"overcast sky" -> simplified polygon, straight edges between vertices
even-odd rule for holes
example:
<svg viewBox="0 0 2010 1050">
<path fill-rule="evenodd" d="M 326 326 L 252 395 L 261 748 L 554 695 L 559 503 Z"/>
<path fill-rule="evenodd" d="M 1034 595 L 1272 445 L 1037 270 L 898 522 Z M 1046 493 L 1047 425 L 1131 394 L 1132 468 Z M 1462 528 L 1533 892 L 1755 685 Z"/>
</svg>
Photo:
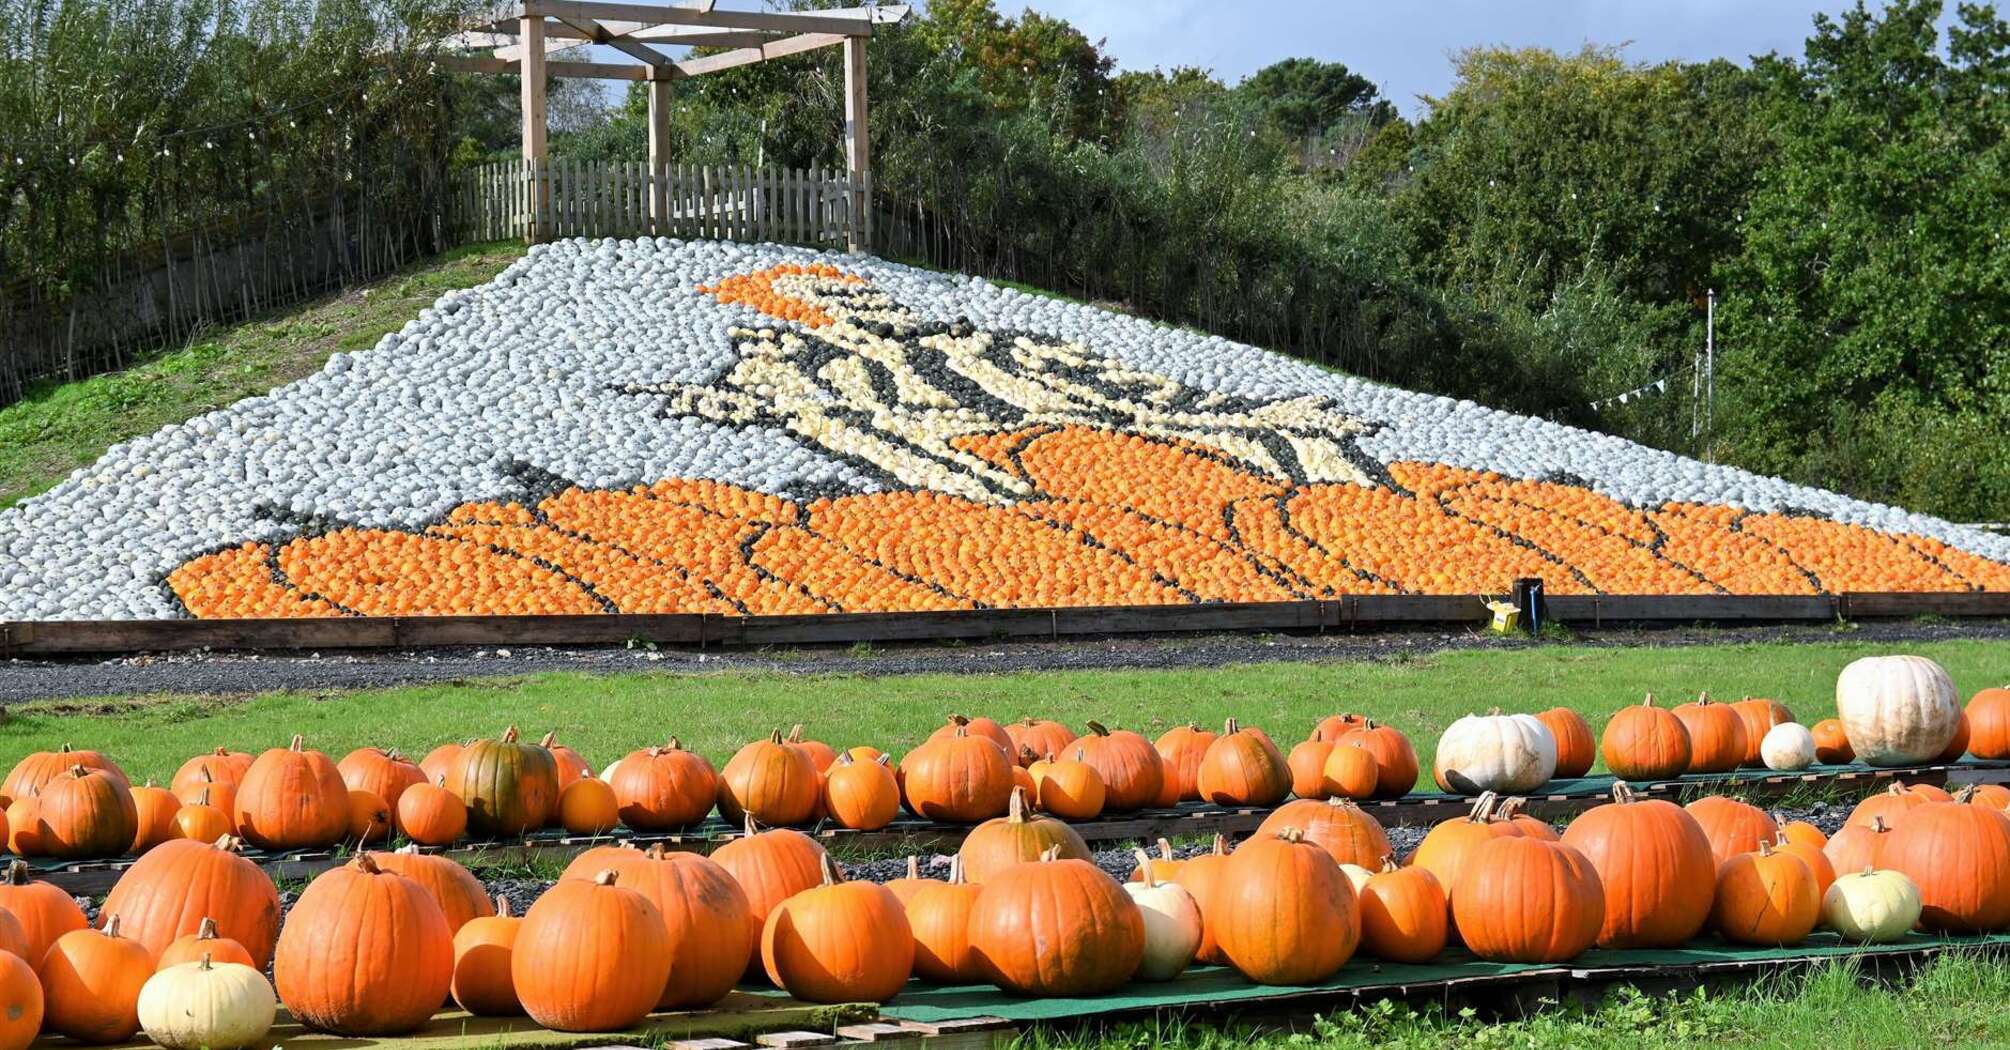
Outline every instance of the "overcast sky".
<svg viewBox="0 0 2010 1050">
<path fill-rule="evenodd" d="M 1000 11 L 1015 15 L 1026 6 L 1067 19 L 1092 39 L 1102 38 L 1122 70 L 1199 65 L 1231 83 L 1272 62 L 1292 56 L 1341 62 L 1371 80 L 1409 116 L 1419 113 L 1418 96 L 1442 94 L 1451 84 L 1450 52 L 1473 45 L 1541 46 L 1569 52 L 1586 43 L 1626 44 L 1625 55 L 1633 61 L 1735 59 L 1776 50 L 1798 58 L 1816 12 L 1837 13 L 1854 5 L 1845 0 L 1284 0 L 997 0 Z"/>
</svg>

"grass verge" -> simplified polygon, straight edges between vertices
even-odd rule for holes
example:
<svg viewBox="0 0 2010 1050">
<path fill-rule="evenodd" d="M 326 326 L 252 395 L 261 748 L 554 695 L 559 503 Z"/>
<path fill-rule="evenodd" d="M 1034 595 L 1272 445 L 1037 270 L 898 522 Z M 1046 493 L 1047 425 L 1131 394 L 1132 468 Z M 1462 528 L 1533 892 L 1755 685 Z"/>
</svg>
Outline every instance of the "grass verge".
<svg viewBox="0 0 2010 1050">
<path fill-rule="evenodd" d="M 1229 715 L 1265 728 L 1288 747 L 1320 716 L 1354 709 L 1399 726 L 1416 742 L 1428 771 L 1431 746 L 1443 728 L 1460 715 L 1493 707 L 1531 712 L 1561 705 L 1578 709 L 1598 728 L 1615 708 L 1653 691 L 1673 702 L 1705 689 L 1725 699 L 1757 694 L 1779 698 L 1810 722 L 1832 709 L 1834 677 L 1848 661 L 1885 650 L 1871 643 L 1842 641 L 1817 644 L 1762 643 L 1665 649 L 1556 646 L 1510 651 L 1464 651 L 1378 662 L 1251 665 L 1210 669 L 1058 671 L 1004 674 L 880 676 L 762 673 L 593 675 L 569 672 L 358 691 L 277 692 L 246 696 L 40 701 L 8 707 L 0 724 L 0 755 L 16 756 L 70 742 L 110 751 L 133 775 L 166 780 L 187 756 L 221 745 L 257 751 L 304 732 L 312 746 L 338 756 L 359 745 L 393 746 L 418 754 L 441 742 L 496 732 L 513 723 L 532 736 L 552 728 L 596 765 L 674 735 L 720 764 L 741 744 L 778 727 L 804 722 L 810 735 L 840 746 L 868 743 L 902 754 L 955 711 L 1003 719 L 1055 717 L 1077 727 L 1090 717 L 1153 735 L 1181 722 L 1217 725 Z M 2010 643 L 1957 639 L 1908 647 L 1945 665 L 1965 694 L 1996 682 L 2010 665 Z"/>
<path fill-rule="evenodd" d="M 0 409 L 0 510 L 46 490 L 73 471 L 96 460 L 111 446 L 267 391 L 317 371 L 332 353 L 370 349 L 384 335 L 397 330 L 443 293 L 484 283 L 524 253 L 520 244 L 500 243 L 458 248 L 379 281 L 232 328 L 203 333 L 183 347 L 154 355 L 128 369 L 75 382 L 39 384 L 21 401 Z"/>
</svg>

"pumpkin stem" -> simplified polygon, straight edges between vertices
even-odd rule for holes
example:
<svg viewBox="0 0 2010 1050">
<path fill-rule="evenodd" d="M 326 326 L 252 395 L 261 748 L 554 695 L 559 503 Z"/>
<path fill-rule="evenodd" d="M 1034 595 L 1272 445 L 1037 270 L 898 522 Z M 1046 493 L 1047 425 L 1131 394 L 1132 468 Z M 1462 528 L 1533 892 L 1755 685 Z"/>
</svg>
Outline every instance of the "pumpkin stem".
<svg viewBox="0 0 2010 1050">
<path fill-rule="evenodd" d="M 779 728 L 775 728 L 770 735 L 769 742 L 776 745 L 780 745 L 784 743 L 784 737 L 782 732 Z"/>
<path fill-rule="evenodd" d="M 1706 690 L 1699 693 L 1698 698 L 1695 702 L 1698 706 L 1706 706 L 1715 702 L 1710 697 Z"/>
<path fill-rule="evenodd" d="M 206 951 L 202 956 L 200 960 L 199 966 L 202 971 L 207 972 L 212 969 L 212 955 Z"/>
<path fill-rule="evenodd" d="M 1468 820 L 1477 823 L 1484 823 L 1492 819 L 1497 800 L 1496 794 L 1491 791 L 1483 791 L 1476 799 L 1471 809 Z"/>
<path fill-rule="evenodd" d="M 1385 857 L 1379 871 L 1381 873 L 1387 873 L 1400 870 L 1392 854 Z"/>
<path fill-rule="evenodd" d="M 1233 735 L 1239 731 L 1239 721 L 1233 717 L 1228 717 L 1224 723 L 1224 735 Z"/>
<path fill-rule="evenodd" d="M 215 939 L 218 934 L 217 926 L 213 917 L 205 916 L 200 921 L 196 937 L 199 940 Z"/>
<path fill-rule="evenodd" d="M 952 885 L 964 885 L 967 881 L 960 853 L 951 856 L 951 868 L 947 882 Z"/>
<path fill-rule="evenodd" d="M 1622 780 L 1614 784 L 1612 791 L 1612 796 L 1615 803 L 1625 804 L 1634 802 L 1637 798 L 1633 789 Z"/>
<path fill-rule="evenodd" d="M 1952 794 L 1953 801 L 1970 804 L 1976 792 L 1977 785 L 1972 783 L 1962 786 Z"/>
<path fill-rule="evenodd" d="M 759 833 L 759 827 L 752 813 L 746 813 L 744 816 L 743 831 L 745 837 L 751 838 Z"/>
<path fill-rule="evenodd" d="M 847 767 L 855 764 L 850 753 L 848 751 L 840 754 L 836 760 L 835 765 Z"/>
<path fill-rule="evenodd" d="M 1656 703 L 1655 695 L 1650 692 L 1646 694 L 1641 706 L 1648 707 L 1654 707 Z"/>
<path fill-rule="evenodd" d="M 370 853 L 365 852 L 358 854 L 353 864 L 357 869 L 366 874 L 374 875 L 383 873 Z"/>
<path fill-rule="evenodd" d="M 957 714 L 952 714 L 948 716 L 949 724 L 957 726 L 968 726 L 971 720 L 968 716 Z"/>
<path fill-rule="evenodd" d="M 289 746 L 289 750 L 296 752 L 300 752 L 304 750 L 304 735 L 296 733 L 291 739 Z"/>
<path fill-rule="evenodd" d="M 618 870 L 609 868 L 603 870 L 596 875 L 594 879 L 595 884 L 601 886 L 615 886 L 618 878 Z"/>
<path fill-rule="evenodd" d="M 877 764 L 884 768 L 890 769 L 891 763 L 891 756 L 882 752 L 875 760 Z"/>
<path fill-rule="evenodd" d="M 665 746 L 665 750 L 676 751 L 683 750 L 683 746 L 679 738 L 671 736 Z"/>
<path fill-rule="evenodd" d="M 910 855 L 907 859 L 907 879 L 919 879 L 920 877 L 918 856 Z"/>
<path fill-rule="evenodd" d="M 1014 787 L 1009 798 L 1007 818 L 1008 823 L 1026 823 L 1026 811 L 1028 804 L 1026 797 L 1026 790 L 1022 784 Z"/>
<path fill-rule="evenodd" d="M 1499 716 L 1501 713 L 1501 708 L 1497 706 L 1493 706 L 1488 709 L 1487 716 Z"/>
<path fill-rule="evenodd" d="M 495 899 L 495 910 L 497 917 L 506 918 L 512 917 L 512 907 L 509 898 L 505 895 L 498 895 Z"/>
<path fill-rule="evenodd" d="M 1098 721 L 1092 720 L 1086 721 L 1086 727 L 1092 735 L 1101 736 L 1108 736 L 1110 732 L 1108 728 Z"/>
<path fill-rule="evenodd" d="M 402 847 L 398 848 L 395 852 L 399 854 L 417 855 L 420 851 L 417 843 L 410 843 Z"/>
<path fill-rule="evenodd" d="M 648 849 L 643 851 L 643 855 L 650 860 L 657 861 L 663 860 L 667 854 L 663 843 L 654 843 Z M 635 848 L 634 843 L 624 843 L 625 848 Z"/>
<path fill-rule="evenodd" d="M 106 923 L 102 931 L 106 937 L 116 938 L 120 936 L 119 930 L 121 923 L 121 916 L 114 914 L 107 917 Z"/>
<path fill-rule="evenodd" d="M 1039 756 L 1029 746 L 1021 745 L 1019 752 L 1019 758 L 1022 765 L 1029 765 L 1034 761 L 1039 761 Z M 1052 761 L 1051 752 L 1048 757 L 1048 761 Z"/>
<path fill-rule="evenodd" d="M 215 848 L 229 852 L 236 852 L 243 847 L 243 839 L 234 835 L 226 834 L 219 837 L 214 844 Z"/>
<path fill-rule="evenodd" d="M 16 886 L 27 885 L 29 881 L 28 874 L 28 868 L 24 861 L 15 858 L 9 865 L 5 874 L 7 884 Z"/>
<path fill-rule="evenodd" d="M 1142 849 L 1134 849 L 1133 853 L 1138 863 L 1141 883 L 1148 889 L 1155 887 L 1156 883 L 1152 871 L 1153 859 Z"/>
<path fill-rule="evenodd" d="M 73 778 L 80 779 L 90 774 L 89 771 L 80 764 L 72 766 L 69 772 Z"/>
<path fill-rule="evenodd" d="M 1227 840 L 1222 833 L 1217 832 L 1214 836 L 1212 853 L 1216 856 L 1228 856 Z"/>
<path fill-rule="evenodd" d="M 964 739 L 968 737 L 968 727 L 967 723 L 960 723 L 955 725 L 953 736 L 958 739 Z"/>
<path fill-rule="evenodd" d="M 1157 840 L 1158 849 L 1163 859 L 1171 862 L 1174 858 L 1173 849 L 1168 839 L 1162 837 Z"/>
<path fill-rule="evenodd" d="M 1301 829 L 1289 826 L 1278 829 L 1277 838 L 1290 843 L 1299 843 L 1303 841 L 1305 835 Z"/>
<path fill-rule="evenodd" d="M 511 725 L 504 732 L 500 738 L 501 742 L 506 743 L 515 743 L 519 738 L 519 732 L 517 726 Z"/>
<path fill-rule="evenodd" d="M 1880 815 L 1873 816 L 1872 827 L 1873 832 L 1880 834 L 1886 833 L 1889 829 L 1883 817 Z"/>
<path fill-rule="evenodd" d="M 539 746 L 549 750 L 556 746 L 556 735 L 555 729 L 546 733 L 539 742 Z"/>
<path fill-rule="evenodd" d="M 823 853 L 820 858 L 821 877 L 823 886 L 834 886 L 843 882 L 844 878 L 836 862 L 828 853 Z"/>
<path fill-rule="evenodd" d="M 793 725 L 787 738 L 787 742 L 792 743 L 799 743 L 803 742 L 804 725 L 799 723 Z"/>
<path fill-rule="evenodd" d="M 1059 858 L 1061 848 L 1059 844 L 1055 844 L 1043 849 L 1040 855 L 1039 860 L 1043 862 L 1052 862 Z"/>
<path fill-rule="evenodd" d="M 1774 851 L 1774 843 L 1762 840 L 1759 845 L 1758 853 L 1762 857 L 1771 856 Z"/>
<path fill-rule="evenodd" d="M 75 750 L 73 745 L 71 742 L 65 741 L 59 749 L 59 753 L 70 753 Z"/>
</svg>

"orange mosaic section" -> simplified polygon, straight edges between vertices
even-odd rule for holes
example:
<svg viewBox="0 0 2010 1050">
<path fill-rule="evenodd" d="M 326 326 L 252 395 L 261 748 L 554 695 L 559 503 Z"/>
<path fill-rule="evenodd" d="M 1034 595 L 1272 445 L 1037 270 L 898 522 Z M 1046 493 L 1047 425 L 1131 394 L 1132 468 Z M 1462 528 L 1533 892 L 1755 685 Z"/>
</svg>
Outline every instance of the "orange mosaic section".
<svg viewBox="0 0 2010 1050">
<path fill-rule="evenodd" d="M 821 308 L 777 290 L 776 281 L 784 277 L 805 276 L 838 280 L 848 284 L 863 284 L 864 280 L 826 264 L 784 264 L 755 272 L 730 276 L 713 285 L 699 287 L 698 291 L 712 295 L 722 303 L 748 305 L 771 317 L 819 327 L 833 323 L 833 318 Z"/>
<path fill-rule="evenodd" d="M 932 492 L 873 493 L 802 503 L 713 481 L 676 479 L 619 491 L 564 490 L 533 504 L 482 501 L 455 508 L 441 523 L 419 531 L 347 529 L 276 544 L 252 543 L 195 558 L 171 572 L 165 583 L 192 614 L 201 617 L 641 612 L 798 613 L 1276 600 L 1367 593 L 1502 593 L 1517 576 L 1542 576 L 1553 593 L 1809 593 L 1848 590 L 2010 590 L 2010 567 L 1916 536 L 1897 536 L 1817 518 L 1689 504 L 1633 509 L 1574 485 L 1509 478 L 1437 464 L 1393 463 L 1393 488 L 1332 484 L 1287 487 L 1181 443 L 1071 426 L 968 439 L 962 447 L 1023 475 L 1039 493 L 1013 505 L 983 504 Z"/>
</svg>

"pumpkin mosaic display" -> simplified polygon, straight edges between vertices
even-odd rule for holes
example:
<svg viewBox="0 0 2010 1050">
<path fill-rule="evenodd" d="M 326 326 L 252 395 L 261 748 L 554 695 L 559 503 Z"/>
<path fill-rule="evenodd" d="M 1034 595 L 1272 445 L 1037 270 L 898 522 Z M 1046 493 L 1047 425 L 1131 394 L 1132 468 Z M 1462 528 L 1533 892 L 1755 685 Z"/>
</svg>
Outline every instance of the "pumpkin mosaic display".
<svg viewBox="0 0 2010 1050">
<path fill-rule="evenodd" d="M 1390 389 L 1204 335 L 869 259 L 642 239 L 549 244 L 482 288 L 456 292 L 369 352 L 337 355 L 319 376 L 113 449 L 70 484 L 0 514 L 0 544 L 17 585 L 0 592 L 0 619 L 652 612 L 766 613 L 1253 601 L 1367 593 L 1500 593 L 1514 577 L 1543 576 L 1551 593 L 1781 593 L 2010 589 L 2010 543 L 1971 529 L 1468 404 Z M 262 442 L 270 411 L 309 422 L 314 440 Z M 184 510 L 171 530 L 154 524 L 169 493 Z M 368 454 L 395 433 L 400 455 Z"/>
</svg>

